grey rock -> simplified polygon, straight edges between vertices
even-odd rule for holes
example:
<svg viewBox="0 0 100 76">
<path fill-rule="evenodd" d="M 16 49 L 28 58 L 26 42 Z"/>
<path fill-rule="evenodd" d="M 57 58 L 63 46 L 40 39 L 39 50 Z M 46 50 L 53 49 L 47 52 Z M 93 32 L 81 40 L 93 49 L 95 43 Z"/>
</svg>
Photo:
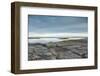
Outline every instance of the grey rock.
<svg viewBox="0 0 100 76">
<path fill-rule="evenodd" d="M 82 40 L 84 39 L 80 40 L 68 41 L 54 42 L 55 43 L 51 42 L 46 44 L 37 44 L 39 43 L 33 44 L 29 44 L 28 51 L 28 60 L 49 60 L 64 59 L 77 59 L 84 58 L 88 58 L 87 39 Z"/>
</svg>

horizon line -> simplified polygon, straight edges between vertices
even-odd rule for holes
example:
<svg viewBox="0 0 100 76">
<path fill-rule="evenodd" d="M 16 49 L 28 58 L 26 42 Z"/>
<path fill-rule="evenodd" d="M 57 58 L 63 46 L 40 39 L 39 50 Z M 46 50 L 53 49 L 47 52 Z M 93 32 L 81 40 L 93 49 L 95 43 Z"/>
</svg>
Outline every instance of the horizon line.
<svg viewBox="0 0 100 76">
<path fill-rule="evenodd" d="M 42 34 L 44 33 L 40 34 L 42 33 L 36 33 L 32 32 L 30 33 L 29 33 L 28 37 L 88 37 L 88 33 L 46 33 Z"/>
</svg>

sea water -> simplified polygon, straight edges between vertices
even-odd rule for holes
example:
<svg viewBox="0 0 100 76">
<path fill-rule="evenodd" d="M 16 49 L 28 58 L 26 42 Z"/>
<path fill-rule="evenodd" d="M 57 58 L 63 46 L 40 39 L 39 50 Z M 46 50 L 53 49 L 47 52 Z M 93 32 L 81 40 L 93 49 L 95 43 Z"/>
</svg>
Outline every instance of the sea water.
<svg viewBox="0 0 100 76">
<path fill-rule="evenodd" d="M 63 41 L 67 40 L 65 41 L 71 40 L 75 40 L 84 39 L 82 38 L 69 38 L 65 39 L 57 38 L 41 38 L 37 39 L 28 39 L 28 41 L 30 44 L 33 43 L 31 44 L 36 43 L 44 43 L 53 42 L 57 42 Z"/>
</svg>

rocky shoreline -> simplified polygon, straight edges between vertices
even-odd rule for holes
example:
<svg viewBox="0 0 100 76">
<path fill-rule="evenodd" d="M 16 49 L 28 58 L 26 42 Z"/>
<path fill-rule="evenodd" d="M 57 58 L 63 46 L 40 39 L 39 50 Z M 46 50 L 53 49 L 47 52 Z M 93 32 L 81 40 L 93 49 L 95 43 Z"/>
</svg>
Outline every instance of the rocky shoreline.
<svg viewBox="0 0 100 76">
<path fill-rule="evenodd" d="M 37 43 L 32 44 L 28 44 L 28 59 L 29 61 L 34 60 L 49 60 L 64 59 L 79 59 L 88 58 L 88 53 L 87 46 L 88 48 L 87 42 L 88 44 L 87 37 L 86 39 L 72 40 L 67 41 L 65 40 L 66 41 L 54 42 L 50 42 L 45 44 Z"/>
</svg>

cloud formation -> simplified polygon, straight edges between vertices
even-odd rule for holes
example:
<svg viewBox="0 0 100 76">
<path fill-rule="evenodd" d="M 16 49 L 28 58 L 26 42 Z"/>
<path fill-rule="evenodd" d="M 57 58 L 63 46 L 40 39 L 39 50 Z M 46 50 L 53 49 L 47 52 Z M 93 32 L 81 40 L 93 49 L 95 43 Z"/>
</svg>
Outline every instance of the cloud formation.
<svg viewBox="0 0 100 76">
<path fill-rule="evenodd" d="M 88 29 L 88 18 L 86 17 L 80 17 L 66 16 L 49 16 L 35 15 L 29 15 L 28 18 L 28 24 L 29 30 L 28 28 L 29 32 L 40 33 L 87 33 Z"/>
</svg>

